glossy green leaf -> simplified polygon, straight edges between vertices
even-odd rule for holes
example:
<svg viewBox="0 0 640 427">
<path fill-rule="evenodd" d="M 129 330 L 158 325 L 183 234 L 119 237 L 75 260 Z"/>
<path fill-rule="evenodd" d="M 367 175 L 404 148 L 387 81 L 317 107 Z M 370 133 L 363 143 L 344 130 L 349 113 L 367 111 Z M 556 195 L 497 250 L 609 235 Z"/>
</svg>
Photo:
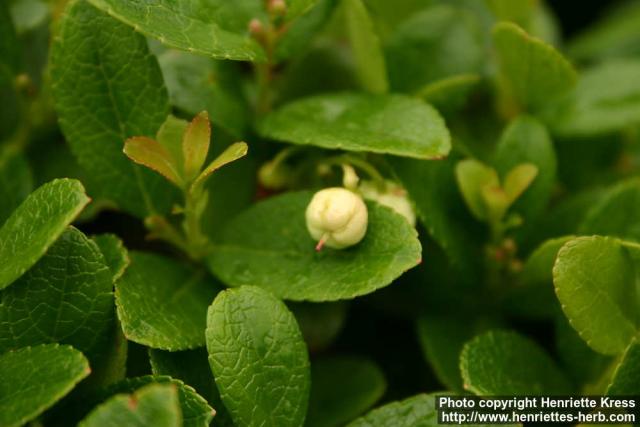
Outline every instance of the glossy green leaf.
<svg viewBox="0 0 640 427">
<path fill-rule="evenodd" d="M 112 275 L 98 246 L 76 229 L 70 227 L 49 249 L 45 255 L 24 275 L 0 294 L 0 353 L 9 350 L 33 345 L 51 343 L 62 343 L 71 345 L 91 358 L 102 349 L 96 347 L 110 330 L 115 315 L 112 289 L 113 285 Z"/>
<path fill-rule="evenodd" d="M 33 419 L 50 407 L 72 390 L 74 386 L 90 373 L 89 365 L 85 357 L 78 351 L 69 346 L 62 346 L 55 344 L 49 344 L 32 347 L 27 347 L 14 351 L 10 351 L 0 355 L 0 418 L 0 425 L 7 427 L 18 427 Z"/>
<path fill-rule="evenodd" d="M 285 194 L 259 203 L 240 215 L 226 227 L 208 260 L 209 268 L 228 286 L 252 285 L 259 286 L 272 292 L 282 298 L 293 300 L 326 301 L 351 298 L 370 293 L 389 284 L 403 273 L 420 262 L 421 250 L 415 229 L 402 217 L 389 209 L 373 203 L 368 203 L 369 215 L 367 234 L 359 244 L 346 250 L 335 250 L 326 248 L 319 252 L 314 249 L 316 244 L 307 231 L 304 212 L 313 195 L 307 192 Z"/>
<path fill-rule="evenodd" d="M 386 388 L 386 382 L 382 372 L 378 366 L 370 360 L 358 357 L 346 357 L 342 356 L 314 360 L 311 366 L 311 389 L 306 427 L 338 427 L 355 418 L 373 406 L 382 396 Z"/>
<path fill-rule="evenodd" d="M 623 352 L 635 335 L 638 327 L 637 320 L 636 283 L 634 267 L 631 256 L 619 240 L 607 237 L 594 236 L 577 238 L 565 244 L 558 254 L 553 271 L 555 289 L 563 310 L 571 324 L 591 348 L 604 354 L 617 354 Z"/>
<path fill-rule="evenodd" d="M 640 180 L 635 179 L 619 183 L 607 190 L 603 196 L 595 203 L 590 206 L 578 228 L 578 233 L 585 235 L 594 234 L 619 237 L 636 241 L 640 241 L 640 230 L 637 219 L 640 214 Z"/>
<path fill-rule="evenodd" d="M 392 425 L 396 427 L 429 427 L 438 425 L 437 420 L 437 412 L 435 406 L 435 395 L 420 394 L 401 401 L 392 402 L 370 412 L 366 415 L 348 424 L 348 427 L 386 427 Z"/>
<path fill-rule="evenodd" d="M 91 238 L 103 254 L 106 264 L 109 268 L 112 274 L 114 283 L 120 278 L 130 263 L 128 252 L 120 238 L 113 234 L 100 234 Z"/>
<path fill-rule="evenodd" d="M 2 202 L 0 205 L 0 227 L 11 214 L 26 198 L 33 189 L 33 179 L 31 171 L 28 164 L 25 159 L 21 154 L 0 149 L 0 199 Z"/>
<path fill-rule="evenodd" d="M 416 92 L 426 85 L 455 75 L 481 72 L 484 54 L 483 34 L 475 16 L 464 9 L 447 4 L 439 4 L 424 9 L 405 20 L 393 33 L 386 44 L 386 58 L 391 86 L 395 90 L 412 93 Z"/>
<path fill-rule="evenodd" d="M 478 268 L 476 256 L 469 256 L 473 251 L 474 243 L 472 238 L 467 231 L 469 218 L 453 214 L 459 206 L 464 208 L 463 202 L 460 198 L 455 178 L 454 167 L 457 159 L 453 158 L 437 162 L 426 162 L 410 159 L 393 158 L 391 162 L 394 172 L 408 192 L 411 199 L 415 205 L 420 222 L 424 225 L 430 235 L 445 252 L 453 264 L 466 277 L 474 277 Z"/>
<path fill-rule="evenodd" d="M 529 220 L 539 216 L 549 202 L 556 181 L 557 159 L 554 147 L 546 129 L 539 121 L 532 117 L 522 116 L 510 123 L 503 133 L 496 148 L 495 161 L 496 168 L 503 179 L 505 190 L 507 192 L 509 174 L 517 167 L 523 164 L 530 164 L 538 168 L 530 185 L 524 186 L 526 190 L 513 206 L 513 210 Z M 531 175 L 532 171 L 524 171 Z"/>
<path fill-rule="evenodd" d="M 116 285 L 116 301 L 118 314 L 125 336 L 130 340 L 154 348 L 172 351 L 183 350 L 200 347 L 205 344 L 204 332 L 206 324 L 206 314 L 207 308 L 220 288 L 205 272 L 192 269 L 167 257 L 148 253 L 134 252 L 131 255 L 131 264 Z"/>
<path fill-rule="evenodd" d="M 637 76 L 640 71 L 640 60 L 619 60 L 606 62 L 583 72 L 575 89 L 565 97 L 554 105 L 550 105 L 548 111 L 544 113 L 545 120 L 549 125 L 553 132 L 564 137 L 578 137 L 593 136 L 615 132 L 640 123 L 640 85 Z"/>
<path fill-rule="evenodd" d="M 374 93 L 384 93 L 388 91 L 388 84 L 386 71 L 385 60 L 380 41 L 368 11 L 362 0 L 342 0 L 342 12 L 344 16 L 348 36 L 355 62 L 356 70 L 359 79 L 363 88 L 369 92 Z"/>
<path fill-rule="evenodd" d="M 0 229 L 0 290 L 8 286 L 33 266 L 62 233 L 88 203 L 90 199 L 86 196 L 82 184 L 75 180 L 61 179 L 52 181 L 40 187 L 27 198 L 13 213 L 6 221 Z"/>
<path fill-rule="evenodd" d="M 172 105 L 192 116 L 204 110 L 208 111 L 212 122 L 237 137 L 242 137 L 247 126 L 248 114 L 240 93 L 237 82 L 234 78 L 237 72 L 236 64 L 220 61 L 172 49 L 168 49 L 158 55 L 158 60 L 161 67 Z"/>
<path fill-rule="evenodd" d="M 538 39 L 530 36 L 515 24 L 503 22 L 496 25 L 493 30 L 493 40 L 499 62 L 501 80 L 506 96 L 513 99 L 516 104 L 516 108 L 535 111 L 546 105 L 553 99 L 570 90 L 576 82 L 576 73 L 569 62 L 557 51 L 553 47 Z"/>
<path fill-rule="evenodd" d="M 535 342 L 514 332 L 496 330 L 485 333 L 476 337 L 465 345 L 460 356 L 460 366 L 465 389 L 481 396 L 534 395 L 568 395 L 571 391 L 568 381 L 553 359 Z"/>
<path fill-rule="evenodd" d="M 205 347 L 200 349 L 176 352 L 172 352 L 150 349 L 149 354 L 152 370 L 154 375 L 166 375 L 182 381 L 186 384 L 194 388 L 198 394 L 205 398 L 209 404 L 215 408 L 216 412 L 214 425 L 222 427 L 233 427 L 233 423 L 229 414 L 223 404 L 208 363 L 208 355 Z"/>
<path fill-rule="evenodd" d="M 182 418 L 178 402 L 178 394 L 175 386 L 169 385 L 152 384 L 142 388 L 130 395 L 117 395 L 95 409 L 78 425 L 82 427 L 118 427 L 122 426 L 141 427 L 155 426 L 160 427 L 182 427 Z"/>
<path fill-rule="evenodd" d="M 295 101 L 268 115 L 261 124 L 259 130 L 264 137 L 300 145 L 312 145 L 330 149 L 341 149 L 349 151 L 363 151 L 426 159 L 437 158 L 448 155 L 451 146 L 449 133 L 441 116 L 429 105 L 419 100 L 397 95 L 370 95 L 350 93 L 317 96 Z"/>
<path fill-rule="evenodd" d="M 607 395 L 620 396 L 634 396 L 640 394 L 640 343 L 636 337 L 629 345 L 625 351 L 620 362 L 617 366 L 607 390 Z"/>
<path fill-rule="evenodd" d="M 238 7 L 231 6 L 224 10 L 222 1 L 192 4 L 186 1 L 171 1 L 171 0 L 131 2 L 123 0 L 90 0 L 93 5 L 103 10 L 146 35 L 159 40 L 166 45 L 215 58 L 253 61 L 264 59 L 264 52 L 257 42 L 249 37 L 247 29 L 250 18 L 247 13 L 260 11 L 259 1 L 251 1 L 244 11 Z M 265 11 L 263 11 L 257 18 L 264 18 Z"/>
<path fill-rule="evenodd" d="M 206 336 L 209 362 L 223 401 L 238 427 L 271 425 L 285 427 L 297 427 L 303 424 L 307 409 L 310 385 L 308 355 L 303 339 L 294 317 L 282 302 L 266 291 L 256 287 L 242 287 L 221 292 L 210 307 L 208 312 Z"/>
<path fill-rule="evenodd" d="M 210 425 L 215 412 L 208 404 L 206 400 L 196 393 L 194 389 L 189 385 L 185 385 L 182 381 L 165 376 L 148 375 L 143 377 L 129 378 L 105 388 L 98 397 L 99 399 L 97 403 L 104 401 L 115 395 L 125 393 L 130 394 L 142 387 L 154 384 L 170 385 L 177 390 L 179 405 L 182 416 L 182 425 L 185 427 L 206 427 Z"/>
<path fill-rule="evenodd" d="M 89 186 L 101 196 L 118 204 L 123 210 L 141 217 L 153 212 L 168 212 L 177 193 L 169 191 L 163 178 L 150 171 L 136 165 L 122 153 L 125 140 L 131 137 L 155 137 L 156 132 L 169 113 L 168 98 L 157 61 L 149 52 L 145 38 L 82 0 L 70 4 L 60 25 L 59 34 L 52 47 L 51 60 L 51 74 L 55 104 L 62 130 L 81 166 L 88 171 Z"/>
</svg>

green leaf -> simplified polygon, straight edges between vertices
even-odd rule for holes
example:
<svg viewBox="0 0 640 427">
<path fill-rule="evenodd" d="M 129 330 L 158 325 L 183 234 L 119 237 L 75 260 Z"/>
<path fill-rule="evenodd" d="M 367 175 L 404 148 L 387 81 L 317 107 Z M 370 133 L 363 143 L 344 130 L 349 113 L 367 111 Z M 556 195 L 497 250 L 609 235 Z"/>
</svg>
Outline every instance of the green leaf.
<svg viewBox="0 0 640 427">
<path fill-rule="evenodd" d="M 216 0 L 205 3 L 191 4 L 187 1 L 173 1 L 169 0 L 132 2 L 124 0 L 89 0 L 92 4 L 146 35 L 159 40 L 169 46 L 215 58 L 239 60 L 259 61 L 265 58 L 264 52 L 257 42 L 249 37 L 247 29 L 250 18 L 247 13 L 260 11 L 260 5 L 258 1 L 245 2 L 244 12 L 241 5 L 225 5 L 222 0 Z M 266 13 L 263 9 L 257 18 L 263 18 Z"/>
<path fill-rule="evenodd" d="M 93 359 L 103 349 L 96 347 L 109 332 L 114 320 L 113 284 L 112 275 L 97 245 L 76 229 L 70 227 L 49 249 L 45 255 L 24 275 L 0 294 L 0 353 L 8 350 L 33 345 L 51 343 L 62 343 L 71 345 Z"/>
<path fill-rule="evenodd" d="M 503 22 L 497 24 L 493 30 L 493 40 L 500 66 L 500 76 L 506 96 L 513 99 L 516 108 L 535 111 L 546 105 L 553 99 L 569 91 L 576 82 L 576 73 L 569 62 L 557 51 L 553 47 L 538 39 L 530 36 L 518 26 L 512 23 Z"/>
<path fill-rule="evenodd" d="M 133 164 L 122 152 L 125 140 L 134 136 L 153 137 L 169 113 L 168 98 L 157 61 L 149 52 L 146 39 L 93 7 L 85 1 L 77 1 L 70 4 L 60 25 L 59 34 L 52 46 L 51 61 L 51 75 L 55 105 L 62 130 L 81 166 L 88 171 L 89 187 L 95 189 L 101 197 L 111 200 L 124 210 L 141 217 L 153 212 L 168 212 L 177 193 L 168 189 L 164 180 L 152 172 Z"/>
<path fill-rule="evenodd" d="M 344 16 L 348 36 L 355 62 L 356 72 L 363 88 L 369 92 L 374 93 L 384 93 L 388 91 L 388 84 L 386 71 L 385 60 L 379 39 L 368 11 L 362 0 L 342 0 L 342 12 Z"/>
<path fill-rule="evenodd" d="M 149 353 L 152 370 L 154 375 L 166 375 L 179 380 L 192 387 L 212 405 L 216 411 L 214 426 L 234 427 L 229 414 L 223 404 L 208 363 L 208 355 L 205 347 L 200 349 L 176 352 L 172 352 L 150 349 Z"/>
<path fill-rule="evenodd" d="M 95 409 L 83 420 L 79 423 L 79 427 L 117 427 L 121 426 L 142 427 L 154 426 L 161 427 L 182 427 L 182 418 L 178 402 L 178 394 L 174 385 L 167 385 L 153 384 L 142 388 L 130 395 L 117 395 Z"/>
<path fill-rule="evenodd" d="M 238 71 L 233 63 L 212 60 L 212 59 L 172 49 L 168 49 L 158 55 L 158 60 L 161 67 L 172 105 L 183 111 L 189 116 L 193 116 L 204 110 L 208 111 L 212 122 L 238 138 L 242 137 L 247 126 L 248 114 L 246 106 L 242 99 L 235 76 Z"/>
<path fill-rule="evenodd" d="M 282 427 L 302 425 L 307 411 L 310 384 L 308 355 L 303 339 L 293 316 L 282 302 L 265 290 L 255 287 L 242 287 L 221 292 L 208 310 L 206 337 L 209 362 L 223 401 L 236 424 L 241 427 L 271 425 Z"/>
<path fill-rule="evenodd" d="M 448 111 L 457 110 L 463 106 L 472 92 L 480 83 L 481 77 L 477 74 L 470 73 L 466 74 L 457 74 L 450 77 L 446 77 L 426 84 L 416 91 L 416 96 L 431 104 L 438 109 Z"/>
<path fill-rule="evenodd" d="M 418 264 L 421 257 L 421 250 L 415 230 L 403 217 L 388 209 L 372 202 L 368 202 L 369 218 L 367 234 L 357 246 L 344 250 L 334 250 L 327 248 L 319 252 L 315 250 L 315 243 L 307 231 L 304 212 L 313 194 L 306 192 L 296 192 L 271 198 L 254 206 L 240 215 L 226 227 L 208 259 L 209 268 L 228 286 L 253 285 L 262 287 L 285 299 L 314 301 L 318 302 L 352 298 L 372 292 L 389 284 L 407 270 Z"/>
<path fill-rule="evenodd" d="M 10 351 L 0 355 L 0 417 L 0 425 L 7 427 L 18 427 L 35 418 L 67 394 L 84 378 L 90 373 L 89 365 L 85 357 L 78 351 L 69 346 L 60 346 L 56 344 L 50 344 L 23 348 L 16 351 Z"/>
<path fill-rule="evenodd" d="M 391 159 L 393 170 L 409 194 L 416 207 L 419 220 L 425 227 L 430 235 L 445 252 L 455 267 L 467 278 L 475 278 L 479 267 L 477 263 L 479 255 L 474 252 L 474 242 L 468 231 L 470 217 L 461 218 L 455 213 L 459 205 L 464 209 L 463 202 L 460 198 L 455 178 L 454 167 L 457 159 L 452 157 L 438 162 L 426 162 L 410 159 L 403 159 L 397 158 Z"/>
<path fill-rule="evenodd" d="M 333 357 L 314 360 L 311 366 L 311 389 L 306 427 L 335 427 L 342 426 L 373 406 L 382 396 L 386 388 L 386 381 L 380 368 L 372 361 L 359 357 Z"/>
<path fill-rule="evenodd" d="M 182 425 L 185 427 L 206 427 L 210 425 L 215 412 L 201 396 L 189 385 L 185 385 L 182 381 L 165 376 L 146 375 L 141 377 L 129 378 L 103 389 L 96 404 L 106 400 L 116 394 L 128 393 L 132 393 L 142 387 L 152 384 L 158 384 L 169 385 L 176 389 L 178 397 L 180 410 L 182 414 Z"/>
<path fill-rule="evenodd" d="M 21 204 L 6 221 L 0 230 L 0 289 L 7 287 L 34 265 L 63 232 L 66 228 L 90 201 L 86 195 L 82 185 L 79 181 L 67 179 L 61 179 L 52 181 L 40 187 Z"/>
<path fill-rule="evenodd" d="M 536 178 L 538 174 L 538 167 L 530 163 L 524 163 L 518 165 L 508 172 L 504 180 L 504 191 L 510 203 L 515 201 L 529 188 L 531 184 Z"/>
<path fill-rule="evenodd" d="M 465 345 L 460 357 L 460 366 L 465 389 L 481 396 L 512 395 L 566 395 L 570 394 L 571 389 L 567 380 L 554 361 L 537 343 L 514 332 L 496 330 L 479 335 Z"/>
<path fill-rule="evenodd" d="M 11 214 L 27 197 L 33 188 L 33 179 L 31 171 L 25 158 L 20 153 L 0 149 L 0 199 L 2 202 L 0 205 L 0 227 Z"/>
<path fill-rule="evenodd" d="M 595 60 L 607 60 L 613 58 L 638 56 L 640 43 L 640 6 L 637 2 L 621 2 L 614 5 L 613 9 L 607 13 L 599 22 L 589 26 L 570 41 L 567 47 L 568 54 L 578 60 L 584 61 Z"/>
<path fill-rule="evenodd" d="M 534 13 L 538 5 L 536 0 L 525 0 L 521 1 L 503 0 L 487 0 L 486 2 L 496 18 L 500 21 L 511 21 L 523 28 L 528 28 L 533 18 Z"/>
<path fill-rule="evenodd" d="M 418 337 L 424 357 L 434 371 L 439 381 L 450 390 L 457 391 L 462 391 L 462 381 L 459 364 L 460 353 L 465 343 L 471 339 L 477 331 L 475 325 L 470 323 L 468 318 L 463 319 L 453 315 L 430 315 L 421 317 L 418 321 L 417 326 Z"/>
<path fill-rule="evenodd" d="M 500 184 L 497 172 L 492 168 L 474 159 L 467 159 L 459 162 L 456 166 L 456 177 L 458 185 L 466 203 L 470 210 L 478 220 L 487 220 L 489 217 L 489 211 L 486 200 L 484 196 L 484 189 L 489 187 L 492 188 L 499 188 Z"/>
<path fill-rule="evenodd" d="M 638 225 L 638 219 L 640 215 L 640 179 L 631 179 L 615 185 L 611 188 L 595 203 L 590 206 L 578 228 L 578 233 L 585 235 L 594 234 L 619 237 L 640 242 L 640 229 Z"/>
<path fill-rule="evenodd" d="M 349 151 L 364 151 L 425 159 L 439 158 L 448 154 L 451 146 L 449 133 L 441 116 L 429 105 L 419 100 L 397 95 L 371 95 L 351 93 L 342 93 L 316 96 L 292 102 L 268 115 L 261 124 L 259 130 L 264 137 L 300 145 L 312 145 L 330 149 L 341 149 Z"/>
<path fill-rule="evenodd" d="M 549 107 L 548 111 L 544 112 L 544 118 L 554 133 L 564 137 L 581 137 L 594 136 L 611 133 L 640 123 L 640 85 L 637 76 L 640 71 L 640 60 L 619 60 L 606 62 L 583 72 L 575 89 L 565 97 Z"/>
<path fill-rule="evenodd" d="M 130 340 L 154 348 L 172 351 L 183 350 L 200 347 L 205 344 L 206 311 L 210 303 L 219 290 L 219 286 L 202 271 L 195 270 L 163 256 L 148 253 L 134 252 L 131 255 L 131 264 L 122 277 L 116 285 L 116 301 L 118 314 L 125 336 Z"/>
<path fill-rule="evenodd" d="M 625 351 L 620 362 L 617 366 L 607 390 L 607 395 L 620 396 L 632 396 L 640 394 L 640 343 L 637 337 L 629 345 Z"/>
<path fill-rule="evenodd" d="M 289 303 L 288 307 L 294 314 L 308 348 L 311 353 L 313 353 L 325 350 L 333 343 L 343 328 L 347 316 L 348 304 L 342 301 L 337 302 L 321 303 L 308 303 L 304 302 L 296 303 Z"/>
<path fill-rule="evenodd" d="M 184 162 L 184 171 L 186 179 L 189 181 L 197 176 L 201 170 L 206 160 L 210 145 L 211 131 L 211 127 L 207 111 L 203 111 L 197 115 L 189 124 L 182 140 L 182 150 Z"/>
<path fill-rule="evenodd" d="M 558 254 L 553 271 L 555 289 L 563 310 L 572 325 L 592 349 L 604 354 L 617 354 L 623 352 L 637 332 L 637 308 L 634 265 L 628 251 L 619 240 L 607 237 L 593 236 L 577 238 L 565 244 Z"/>
<path fill-rule="evenodd" d="M 520 214 L 527 220 L 533 219 L 540 215 L 549 202 L 556 181 L 557 161 L 555 150 L 552 142 L 544 126 L 535 118 L 527 116 L 521 116 L 510 123 L 503 133 L 496 148 L 495 161 L 496 168 L 501 177 L 505 177 L 504 186 L 507 191 L 507 178 L 510 172 L 523 163 L 531 164 L 538 168 L 534 180 L 523 195 L 513 206 L 513 210 Z"/>
<path fill-rule="evenodd" d="M 114 283 L 120 278 L 130 263 L 129 254 L 122 241 L 114 234 L 100 234 L 91 238 L 101 251 L 108 266 L 112 274 Z"/>
<path fill-rule="evenodd" d="M 347 425 L 347 427 L 386 427 L 392 425 L 396 427 L 428 427 L 438 425 L 437 420 L 437 412 L 435 406 L 435 395 L 420 394 L 404 400 L 390 403 L 374 410 L 362 417 Z"/>
<path fill-rule="evenodd" d="M 460 74 L 479 73 L 485 56 L 483 34 L 475 16 L 464 9 L 445 4 L 434 5 L 416 13 L 403 22 L 390 37 L 385 48 L 387 65 L 392 89 L 404 92 L 415 93 L 427 84 Z"/>
<path fill-rule="evenodd" d="M 136 136 L 126 140 L 123 151 L 130 159 L 136 163 L 144 166 L 160 174 L 178 187 L 182 187 L 184 184 L 183 179 L 178 168 L 179 167 L 169 150 L 157 141 L 148 137 Z"/>
</svg>

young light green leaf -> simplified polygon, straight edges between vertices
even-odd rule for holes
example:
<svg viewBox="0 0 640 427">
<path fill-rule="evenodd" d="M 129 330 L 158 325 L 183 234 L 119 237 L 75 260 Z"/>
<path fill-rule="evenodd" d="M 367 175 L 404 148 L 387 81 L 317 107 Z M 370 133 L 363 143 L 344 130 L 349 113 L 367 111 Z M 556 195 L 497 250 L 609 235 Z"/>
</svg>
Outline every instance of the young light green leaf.
<svg viewBox="0 0 640 427">
<path fill-rule="evenodd" d="M 313 249 L 316 245 L 306 228 L 304 212 L 313 194 L 306 192 L 296 192 L 272 198 L 258 204 L 241 214 L 226 227 L 208 259 L 209 268 L 228 286 L 253 285 L 262 287 L 285 299 L 314 301 L 318 302 L 352 298 L 369 293 L 388 285 L 402 273 L 420 263 L 421 248 L 414 228 L 401 216 L 389 209 L 372 202 L 368 203 L 369 215 L 367 234 L 359 244 L 347 250 L 334 250 L 327 248 L 319 252 Z"/>
<path fill-rule="evenodd" d="M 122 426 L 139 427 L 155 426 L 160 427 L 182 427 L 182 417 L 178 401 L 178 394 L 175 386 L 171 385 L 151 384 L 140 389 L 131 395 L 117 395 L 107 401 L 96 408 L 83 420 L 79 423 L 79 427 L 118 427 Z"/>
<path fill-rule="evenodd" d="M 629 345 L 625 351 L 620 362 L 617 366 L 607 390 L 607 395 L 620 396 L 634 396 L 640 394 L 640 341 L 636 337 Z"/>
<path fill-rule="evenodd" d="M 564 137 L 586 137 L 607 134 L 633 126 L 640 123 L 640 83 L 637 78 L 640 68 L 640 61 L 636 59 L 627 60 L 612 60 L 591 68 L 582 73 L 575 89 L 565 97 L 552 105 L 544 113 L 544 118 L 554 133 Z"/>
<path fill-rule="evenodd" d="M 465 389 L 481 396 L 512 395 L 540 395 L 547 394 L 565 395 L 570 394 L 571 388 L 568 381 L 553 359 L 535 342 L 514 332 L 494 330 L 478 336 L 465 345 L 460 356 L 460 367 Z"/>
<path fill-rule="evenodd" d="M 162 175 L 167 179 L 178 187 L 182 187 L 184 183 L 176 162 L 169 151 L 161 144 L 157 141 L 147 137 L 138 136 L 127 139 L 124 146 L 124 152 L 130 159 L 139 164 L 147 167 Z"/>
<path fill-rule="evenodd" d="M 7 287 L 34 265 L 89 202 L 82 185 L 79 181 L 67 179 L 58 179 L 43 185 L 28 197 L 13 213 L 6 221 L 0 229 L 0 289 Z"/>
<path fill-rule="evenodd" d="M 525 219 L 531 220 L 539 216 L 549 202 L 556 180 L 557 160 L 554 147 L 546 129 L 538 120 L 529 116 L 520 116 L 509 124 L 504 131 L 496 148 L 495 160 L 495 166 L 500 176 L 504 178 L 504 186 L 506 191 L 508 177 L 511 172 L 522 164 L 530 164 L 537 168 L 535 179 L 529 186 L 525 186 L 526 191 L 521 197 L 517 196 L 510 199 L 513 201 L 518 198 L 512 209 L 522 215 Z M 526 175 L 533 176 L 533 170 L 528 166 L 523 171 Z"/>
<path fill-rule="evenodd" d="M 499 188 L 500 184 L 497 172 L 492 168 L 474 159 L 468 159 L 458 162 L 455 170 L 457 183 L 467 205 L 476 218 L 480 220 L 486 220 L 489 216 L 489 212 L 486 199 L 483 195 L 483 189 L 488 188 Z"/>
<path fill-rule="evenodd" d="M 510 204 L 516 201 L 531 185 L 538 175 L 538 167 L 530 163 L 524 163 L 515 167 L 507 173 L 503 183 L 504 191 Z"/>
<path fill-rule="evenodd" d="M 628 251 L 618 239 L 607 237 L 593 236 L 591 237 L 580 237 L 570 241 L 564 245 L 558 254 L 553 270 L 555 290 L 564 312 L 571 324 L 592 349 L 604 354 L 618 354 L 624 351 L 637 332 L 637 314 L 634 265 Z"/>
<path fill-rule="evenodd" d="M 98 246 L 112 274 L 114 283 L 120 278 L 130 263 L 129 254 L 122 241 L 115 234 L 103 234 L 92 237 L 93 242 Z"/>
<path fill-rule="evenodd" d="M 118 314 L 125 336 L 130 340 L 154 348 L 174 351 L 196 348 L 204 345 L 207 308 L 220 288 L 203 271 L 196 271 L 168 258 L 162 256 L 138 252 L 132 252 L 131 257 L 131 264 L 122 277 L 116 285 L 116 301 Z"/>
<path fill-rule="evenodd" d="M 285 427 L 297 427 L 303 424 L 307 409 L 310 385 L 309 374 L 309 362 L 306 347 L 294 317 L 281 301 L 263 289 L 247 286 L 220 292 L 208 310 L 206 337 L 209 362 L 223 401 L 236 424 L 240 427 L 271 425 Z"/>
<path fill-rule="evenodd" d="M 0 227 L 11 214 L 27 197 L 33 188 L 33 179 L 31 171 L 27 162 L 22 154 L 5 149 L 0 149 L 0 199 L 2 202 L 0 205 Z"/>
<path fill-rule="evenodd" d="M 330 149 L 341 149 L 349 151 L 363 151 L 426 159 L 440 158 L 448 154 L 451 146 L 449 132 L 438 112 L 429 105 L 419 100 L 399 95 L 371 95 L 351 93 L 343 93 L 317 96 L 295 101 L 268 115 L 260 125 L 259 131 L 265 137 L 300 145 L 312 145 Z"/>
<path fill-rule="evenodd" d="M 335 427 L 342 426 L 372 407 L 382 396 L 386 388 L 386 382 L 382 372 L 378 366 L 370 360 L 358 357 L 333 357 L 315 360 L 311 366 L 311 389 L 307 419 L 304 427 Z"/>
<path fill-rule="evenodd" d="M 182 142 L 182 149 L 184 161 L 184 171 L 187 181 L 190 181 L 198 175 L 203 166 L 207 156 L 209 149 L 211 134 L 211 126 L 209 120 L 208 113 L 204 111 L 200 113 L 191 121 L 186 130 Z"/>
<path fill-rule="evenodd" d="M 388 91 L 388 85 L 384 55 L 382 51 L 381 44 L 368 11 L 362 0 L 342 0 L 342 11 L 346 24 L 347 31 L 356 66 L 356 71 L 363 88 L 369 92 L 374 93 L 384 93 Z"/>
<path fill-rule="evenodd" d="M 483 31 L 476 16 L 463 8 L 450 4 L 438 3 L 424 6 L 402 22 L 389 38 L 385 46 L 386 60 L 390 83 L 393 89 L 404 92 L 414 93 L 428 84 L 460 74 L 481 73 L 484 60 L 485 52 Z"/>
<path fill-rule="evenodd" d="M 215 158 L 201 173 L 194 182 L 193 189 L 203 185 L 212 173 L 224 166 L 245 156 L 248 151 L 248 145 L 244 142 L 236 142 L 225 149 L 225 151 Z"/>
<path fill-rule="evenodd" d="M 392 402 L 370 412 L 366 415 L 348 424 L 348 427 L 386 427 L 392 425 L 396 427 L 427 427 L 436 426 L 438 423 L 437 411 L 435 405 L 436 395 L 421 394 L 401 401 Z"/>
<path fill-rule="evenodd" d="M 149 349 L 149 355 L 152 371 L 154 375 L 165 375 L 182 381 L 196 390 L 198 394 L 205 398 L 208 403 L 215 408 L 216 412 L 214 423 L 216 427 L 232 427 L 234 426 L 230 416 L 223 404 L 208 363 L 208 355 L 205 347 L 194 350 L 176 352 L 171 352 L 153 349 Z"/>
<path fill-rule="evenodd" d="M 111 18 L 84 1 L 77 1 L 69 4 L 52 47 L 51 58 L 51 78 L 55 106 L 62 130 L 81 166 L 90 172 L 87 176 L 89 187 L 95 190 L 98 196 L 110 200 L 127 212 L 143 217 L 151 213 L 168 213 L 177 196 L 177 191 L 169 190 L 162 177 L 131 162 L 122 151 L 124 140 L 134 136 L 153 137 L 169 113 L 168 98 L 156 59 L 149 52 L 146 39 L 133 30 Z"/>
<path fill-rule="evenodd" d="M 112 288 L 113 286 L 112 275 L 98 247 L 78 230 L 70 227 L 49 249 L 45 255 L 24 275 L 0 294 L 0 353 L 8 350 L 34 345 L 54 342 L 68 344 L 81 351 L 94 360 L 103 349 L 96 347 L 109 332 L 115 318 Z"/>
<path fill-rule="evenodd" d="M 90 373 L 89 365 L 85 357 L 78 351 L 69 346 L 62 346 L 55 344 L 49 344 L 32 347 L 27 347 L 14 351 L 10 351 L 0 355 L 0 418 L 0 425 L 7 427 L 19 427 L 36 417 L 54 404 L 68 393 L 84 378 Z"/>
<path fill-rule="evenodd" d="M 125 393 L 129 394 L 145 386 L 152 384 L 158 384 L 170 386 L 177 390 L 180 411 L 182 415 L 182 426 L 187 427 L 208 427 L 215 413 L 214 409 L 210 407 L 205 399 L 195 392 L 191 386 L 185 384 L 181 381 L 167 376 L 148 375 L 140 377 L 129 378 L 103 389 L 97 397 L 95 404 L 105 401 L 115 395 Z"/>
<path fill-rule="evenodd" d="M 225 11 L 220 0 L 199 4 L 195 7 L 187 2 L 180 1 L 162 0 L 154 3 L 146 1 L 142 2 L 131 2 L 123 0 L 89 0 L 92 4 L 146 35 L 159 40 L 169 46 L 215 58 L 226 59 L 256 61 L 263 60 L 265 56 L 263 50 L 256 41 L 250 38 L 247 31 L 249 19 L 247 12 L 240 9 L 241 5 L 232 5 Z M 257 4 L 244 8 L 260 14 L 255 18 L 264 18 L 265 10 L 260 11 L 258 2 L 253 2 Z"/>
<path fill-rule="evenodd" d="M 503 22 L 497 24 L 493 30 L 493 41 L 498 55 L 501 81 L 505 95 L 516 103 L 515 108 L 535 111 L 546 105 L 553 99 L 569 91 L 576 82 L 576 72 L 568 61 L 557 51 L 551 46 L 540 40 L 530 36 L 518 26 L 512 23 Z"/>
<path fill-rule="evenodd" d="M 631 179 L 619 183 L 606 190 L 603 196 L 595 203 L 590 206 L 578 227 L 578 233 L 585 235 L 595 234 L 600 235 L 613 236 L 636 241 L 640 241 L 640 231 L 637 220 L 640 215 L 640 179 Z"/>
<path fill-rule="evenodd" d="M 184 175 L 184 159 L 182 147 L 183 136 L 189 124 L 189 122 L 183 119 L 178 118 L 171 114 L 170 114 L 160 127 L 156 135 L 156 140 L 167 150 L 168 150 L 175 165 L 175 169 L 180 172 L 179 175 Z"/>
</svg>

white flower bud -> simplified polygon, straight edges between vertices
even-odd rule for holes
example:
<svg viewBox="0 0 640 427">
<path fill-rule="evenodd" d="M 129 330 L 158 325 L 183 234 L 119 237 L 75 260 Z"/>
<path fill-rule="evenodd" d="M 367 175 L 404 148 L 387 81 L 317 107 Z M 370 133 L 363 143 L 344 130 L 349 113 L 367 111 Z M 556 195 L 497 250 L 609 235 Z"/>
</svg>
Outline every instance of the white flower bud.
<svg viewBox="0 0 640 427">
<path fill-rule="evenodd" d="M 336 249 L 340 249 L 355 245 L 361 241 L 366 234 L 368 219 L 368 213 L 366 205 L 360 196 L 343 188 L 336 187 L 322 190 L 316 193 L 306 209 L 306 222 L 307 228 L 312 237 L 318 242 L 316 249 L 320 250 L 324 245 Z"/>
<path fill-rule="evenodd" d="M 407 219 L 407 221 L 414 227 L 417 219 L 412 205 L 407 196 L 404 188 L 392 181 L 387 180 L 385 183 L 385 188 L 382 192 L 379 187 L 372 181 L 363 181 L 359 188 L 360 192 L 364 198 L 375 201 L 382 205 L 389 207 Z"/>
</svg>

